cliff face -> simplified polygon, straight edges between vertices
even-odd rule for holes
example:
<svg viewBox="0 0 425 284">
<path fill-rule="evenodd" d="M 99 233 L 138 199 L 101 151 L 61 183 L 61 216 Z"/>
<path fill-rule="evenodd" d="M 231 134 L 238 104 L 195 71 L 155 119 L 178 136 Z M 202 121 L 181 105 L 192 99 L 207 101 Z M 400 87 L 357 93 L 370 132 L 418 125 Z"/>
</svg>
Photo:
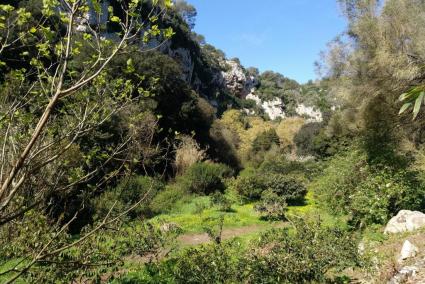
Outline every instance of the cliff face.
<svg viewBox="0 0 425 284">
<path fill-rule="evenodd" d="M 234 60 L 227 60 L 226 63 L 228 67 L 228 71 L 222 71 L 222 79 L 223 77 L 222 87 L 229 91 L 232 94 L 240 98 L 246 98 L 250 94 L 252 94 L 258 84 L 258 79 L 253 76 L 248 75 L 245 70 L 241 64 Z"/>
<path fill-rule="evenodd" d="M 285 112 L 285 105 L 282 99 L 277 97 L 267 100 L 261 99 L 257 89 L 260 83 L 259 78 L 256 76 L 248 73 L 238 60 L 225 58 L 224 53 L 214 50 L 213 46 L 208 47 L 214 51 L 208 50 L 206 45 L 199 44 L 194 38 L 192 33 L 185 23 L 171 10 L 168 19 L 162 19 L 164 25 L 167 26 L 171 25 L 176 34 L 172 39 L 162 44 L 159 39 L 154 39 L 144 47 L 149 49 L 159 46 L 158 50 L 174 59 L 181 66 L 182 74 L 182 79 L 188 83 L 199 95 L 206 98 L 214 108 L 226 108 L 233 106 L 227 101 L 223 101 L 223 97 L 229 96 L 238 99 L 249 99 L 254 101 L 259 108 L 272 119 L 284 118 L 288 116 Z M 101 25 L 107 23 L 109 16 L 108 6 L 114 1 L 108 0 L 100 1 L 100 13 L 96 13 L 91 0 L 87 0 L 91 9 L 81 18 L 77 19 L 79 23 L 76 31 L 85 32 L 89 32 L 88 26 Z M 296 108 L 296 114 L 304 117 L 311 121 L 318 122 L 322 121 L 322 113 L 314 108 L 300 103 Z M 104 37 L 113 39 L 114 35 L 105 33 Z"/>
</svg>

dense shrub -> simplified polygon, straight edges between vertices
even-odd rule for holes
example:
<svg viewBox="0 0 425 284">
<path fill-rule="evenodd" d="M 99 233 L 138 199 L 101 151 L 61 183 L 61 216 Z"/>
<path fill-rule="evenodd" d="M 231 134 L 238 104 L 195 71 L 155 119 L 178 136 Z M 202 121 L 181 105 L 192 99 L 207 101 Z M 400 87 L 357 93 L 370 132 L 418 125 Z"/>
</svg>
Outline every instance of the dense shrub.
<svg viewBox="0 0 425 284">
<path fill-rule="evenodd" d="M 135 177 L 131 177 L 122 181 L 116 188 L 107 191 L 94 200 L 93 204 L 97 217 L 102 218 L 106 216 L 113 206 L 113 212 L 121 212 L 129 208 L 138 202 L 143 199 L 140 205 L 128 213 L 129 218 L 136 218 L 142 216 L 148 217 L 152 215 L 149 206 L 149 204 L 156 194 L 162 190 L 163 190 L 164 186 L 163 182 L 157 179 L 145 176 L 139 176 Z"/>
<path fill-rule="evenodd" d="M 260 199 L 262 192 L 267 189 L 264 179 L 263 175 L 253 174 L 246 175 L 240 176 L 236 179 L 234 186 L 238 194 L 246 201 L 254 201 Z"/>
<path fill-rule="evenodd" d="M 270 150 L 273 145 L 278 145 L 280 144 L 279 139 L 279 137 L 274 129 L 269 129 L 257 135 L 252 144 L 252 148 L 254 152 L 266 151 Z"/>
<path fill-rule="evenodd" d="M 227 212 L 231 211 L 231 207 L 232 203 L 230 199 L 225 195 L 222 193 L 218 191 L 217 191 L 211 196 L 211 200 L 213 204 L 219 207 L 221 211 L 223 211 Z"/>
<path fill-rule="evenodd" d="M 316 198 L 323 207 L 328 208 L 329 211 L 334 214 L 346 214 L 348 206 L 351 201 L 351 196 L 355 188 L 361 180 L 363 180 L 367 174 L 367 170 L 366 155 L 361 151 L 355 149 L 334 157 L 332 160 L 328 161 L 327 165 L 322 174 L 313 182 L 312 186 Z"/>
<path fill-rule="evenodd" d="M 135 284 L 138 283 L 191 283 L 195 284 L 224 283 L 237 283 L 238 277 L 238 260 L 236 256 L 241 254 L 242 252 L 238 244 L 232 242 L 221 244 L 211 244 L 190 248 L 183 251 L 176 256 L 159 264 L 152 263 L 145 266 L 145 270 L 137 274 L 130 274 L 120 279 L 119 283 Z"/>
<path fill-rule="evenodd" d="M 323 283 L 327 282 L 328 272 L 356 265 L 358 260 L 356 239 L 348 233 L 344 231 L 322 227 L 319 222 L 309 222 L 292 220 L 296 228 L 292 233 L 287 229 L 274 229 L 262 235 L 258 241 L 250 243 L 247 251 L 242 251 L 240 244 L 236 242 L 226 242 L 219 244 L 211 244 L 190 248 L 159 264 L 148 264 L 143 272 L 138 274 L 131 274 L 123 278 L 120 283 Z"/>
<path fill-rule="evenodd" d="M 303 125 L 299 131 L 295 136 L 294 139 L 294 143 L 296 144 L 297 154 L 303 156 L 309 155 L 313 155 L 315 153 L 314 144 L 314 138 L 318 135 L 319 135 L 321 128 L 323 127 L 321 123 L 309 123 L 304 125 Z"/>
<path fill-rule="evenodd" d="M 317 199 L 334 214 L 344 214 L 349 215 L 354 225 L 359 226 L 367 225 L 375 223 L 382 224 L 401 209 L 420 210 L 425 208 L 425 202 L 423 196 L 425 196 L 425 187 L 418 177 L 418 174 L 412 171 L 404 170 L 377 165 L 369 165 L 367 162 L 367 156 L 363 151 L 357 150 L 353 150 L 341 155 L 337 156 L 328 162 L 328 166 L 323 175 L 316 180 L 313 185 Z"/>
<path fill-rule="evenodd" d="M 184 187 L 188 191 L 193 193 L 202 194 L 210 194 L 216 191 L 224 191 L 225 187 L 224 182 L 223 182 L 225 178 L 232 176 L 233 172 L 229 167 L 223 164 L 219 164 L 208 162 L 204 162 L 202 163 L 196 163 L 189 168 L 185 174 L 177 179 L 177 183 Z"/>
<path fill-rule="evenodd" d="M 304 196 L 305 196 L 307 192 L 306 188 L 302 182 L 298 179 L 294 178 L 290 176 L 279 174 L 269 174 L 271 175 L 266 175 L 265 180 L 266 187 L 278 196 L 284 199 L 290 204 L 295 204 L 300 203 L 304 200 Z"/>
<path fill-rule="evenodd" d="M 241 272 L 240 276 L 244 283 L 322 283 L 326 282 L 326 273 L 332 269 L 348 267 L 357 263 L 357 247 L 355 239 L 348 233 L 334 228 L 328 228 L 324 227 L 318 222 L 313 222 L 297 221 L 293 220 L 295 224 L 295 228 L 294 233 L 290 233 L 287 229 L 276 229 L 265 233 L 249 252 L 240 264 Z"/>
<path fill-rule="evenodd" d="M 276 156 L 265 159 L 259 167 L 257 171 L 264 173 L 271 173 L 289 175 L 303 179 L 311 180 L 322 172 L 321 161 L 317 161 L 312 159 L 304 161 L 292 160 L 287 159 L 285 156 L 281 155 L 280 156 Z"/>
<path fill-rule="evenodd" d="M 150 207 L 151 211 L 155 214 L 159 214 L 168 213 L 175 207 L 176 203 L 188 199 L 189 193 L 185 189 L 180 186 L 176 185 L 167 186 L 167 188 L 163 191 L 159 192 L 151 202 Z"/>
<path fill-rule="evenodd" d="M 255 210 L 261 213 L 263 218 L 267 220 L 285 220 L 285 213 L 287 210 L 287 204 L 285 198 L 276 194 L 272 189 L 266 189 L 262 194 L 260 203 L 255 206 Z"/>
<path fill-rule="evenodd" d="M 268 189 L 290 204 L 296 204 L 302 202 L 307 191 L 306 188 L 301 180 L 288 175 L 260 172 L 251 172 L 251 173 L 239 176 L 235 183 L 235 190 L 241 195 L 245 201 L 255 201 L 260 199 L 264 191 Z"/>
<path fill-rule="evenodd" d="M 402 209 L 421 210 L 425 209 L 425 189 L 424 185 L 418 182 L 416 174 L 412 172 L 402 171 L 395 172 L 387 168 L 380 170 L 373 170 L 367 178 L 358 184 L 352 196 L 352 201 L 349 207 L 349 212 L 352 216 L 353 223 L 358 226 L 368 225 L 373 223 L 382 224 L 386 223 L 388 219 Z"/>
</svg>

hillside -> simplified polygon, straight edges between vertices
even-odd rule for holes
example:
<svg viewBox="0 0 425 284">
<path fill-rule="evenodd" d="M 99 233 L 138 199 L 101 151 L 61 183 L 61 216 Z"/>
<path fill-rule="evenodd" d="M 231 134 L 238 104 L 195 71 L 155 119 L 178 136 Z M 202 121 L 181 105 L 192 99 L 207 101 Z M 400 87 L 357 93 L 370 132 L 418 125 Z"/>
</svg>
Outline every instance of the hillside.
<svg viewBox="0 0 425 284">
<path fill-rule="evenodd" d="M 425 3 L 418 0 L 358 1 L 337 1 L 348 23 L 345 32 L 328 45 L 316 67 L 322 76 L 303 85 L 275 71 L 260 72 L 256 67 L 243 66 L 238 58 L 230 58 L 195 31 L 197 8 L 183 0 L 60 0 L 19 0 L 0 3 L 0 283 L 420 283 L 424 282 L 425 176 L 424 127 L 424 69 Z"/>
</svg>

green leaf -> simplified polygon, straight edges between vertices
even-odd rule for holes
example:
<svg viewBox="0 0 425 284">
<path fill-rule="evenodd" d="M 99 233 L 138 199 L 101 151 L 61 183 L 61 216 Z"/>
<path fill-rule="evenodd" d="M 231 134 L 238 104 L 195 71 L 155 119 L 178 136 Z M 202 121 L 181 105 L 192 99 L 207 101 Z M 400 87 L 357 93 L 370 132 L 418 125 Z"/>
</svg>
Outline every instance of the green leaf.
<svg viewBox="0 0 425 284">
<path fill-rule="evenodd" d="M 414 120 L 417 116 L 421 107 L 423 101 L 425 96 L 425 92 L 423 91 L 422 91 L 416 100 L 415 103 L 413 111 L 413 118 Z"/>
<path fill-rule="evenodd" d="M 399 100 L 399 101 L 403 101 L 407 98 L 408 94 L 409 93 L 404 93 L 400 95 Z"/>
<path fill-rule="evenodd" d="M 412 104 L 413 103 L 407 103 L 405 104 L 401 107 L 401 108 L 399 112 L 399 116 L 400 115 L 406 111 Z"/>
<path fill-rule="evenodd" d="M 114 17 L 111 17 L 111 21 L 114 22 L 120 22 L 120 18 L 116 16 L 112 16 Z"/>
</svg>

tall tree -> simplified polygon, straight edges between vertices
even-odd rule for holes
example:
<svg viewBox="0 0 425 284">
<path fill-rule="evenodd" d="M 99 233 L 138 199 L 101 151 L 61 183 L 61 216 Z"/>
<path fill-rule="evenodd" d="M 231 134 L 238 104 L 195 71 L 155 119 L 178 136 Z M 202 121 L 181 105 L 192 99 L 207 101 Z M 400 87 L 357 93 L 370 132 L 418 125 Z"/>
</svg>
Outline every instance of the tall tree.
<svg viewBox="0 0 425 284">
<path fill-rule="evenodd" d="M 29 212 L 44 212 L 49 205 L 49 198 L 87 185 L 88 180 L 96 178 L 96 182 L 89 189 L 93 191 L 128 167 L 131 162 L 128 154 L 136 145 L 139 136 L 135 127 L 124 133 L 117 133 L 115 142 L 107 147 L 92 145 L 88 151 L 82 151 L 80 142 L 98 133 L 100 129 L 114 121 L 118 113 L 128 110 L 131 103 L 138 100 L 133 93 L 139 86 L 132 85 L 129 80 L 108 77 L 107 70 L 112 60 L 132 43 L 147 44 L 151 38 L 159 36 L 165 41 L 172 36 L 172 29 L 159 29 L 157 20 L 172 4 L 170 0 L 148 2 L 135 0 L 127 1 L 116 0 L 111 2 L 111 6 L 105 6 L 109 2 L 78 0 L 44 1 L 42 0 L 18 1 L 15 6 L 0 4 L 0 65 L 3 83 L 0 92 L 0 232 L 33 220 L 36 224 L 38 218 Z M 8 283 L 14 281 L 21 275 L 28 272 L 34 264 L 49 260 L 74 246 L 84 243 L 105 226 L 117 221 L 123 215 L 113 216 L 108 215 L 89 231 L 70 243 L 64 243 L 60 241 L 85 205 L 81 205 L 74 214 L 41 232 L 38 240 L 39 244 L 30 251 L 23 251 L 19 257 L 25 260 L 18 271 L 15 266 L 2 274 L 12 273 Z M 125 72 L 133 72 L 132 62 L 128 60 Z M 90 167 L 94 157 L 98 158 L 96 168 Z M 139 94 L 147 94 L 149 90 L 139 90 Z M 136 204 L 125 211 L 135 208 Z"/>
</svg>

